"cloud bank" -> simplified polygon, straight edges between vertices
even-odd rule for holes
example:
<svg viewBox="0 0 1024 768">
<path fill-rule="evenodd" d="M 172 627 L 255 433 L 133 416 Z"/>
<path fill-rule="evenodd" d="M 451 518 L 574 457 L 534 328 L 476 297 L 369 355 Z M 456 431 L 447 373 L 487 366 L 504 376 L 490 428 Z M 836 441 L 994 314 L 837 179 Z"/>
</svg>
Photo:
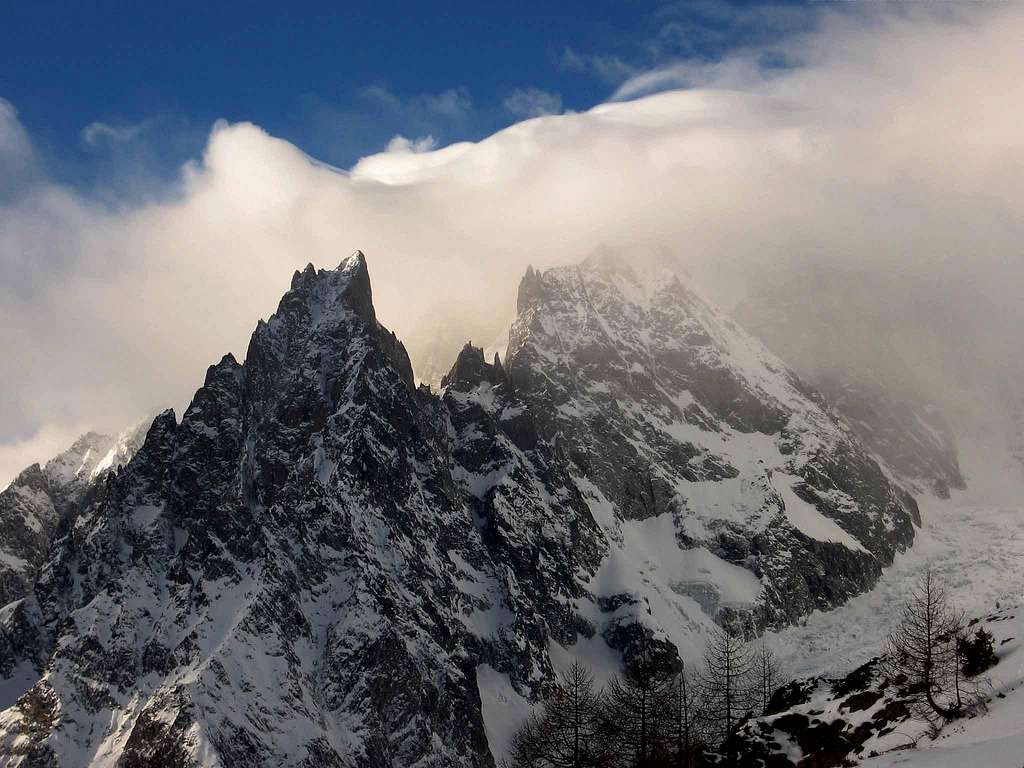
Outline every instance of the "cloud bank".
<svg viewBox="0 0 1024 768">
<path fill-rule="evenodd" d="M 1024 309 L 1021 201 L 1024 197 L 1024 61 L 1019 52 L 1024 12 L 1018 5 L 982 4 L 965 9 L 881 14 L 863 20 L 827 15 L 818 31 L 790 42 L 787 52 L 800 66 L 767 71 L 742 56 L 709 68 L 686 68 L 686 89 L 601 105 L 585 113 L 534 117 L 482 140 L 433 149 L 429 141 L 398 140 L 346 172 L 327 167 L 250 123 L 215 125 L 202 158 L 184 168 L 178 183 L 136 208 L 112 208 L 32 175 L 33 150 L 12 106 L 0 101 L 0 177 L 22 180 L 0 194 L 0 360 L 0 486 L 29 461 L 47 458 L 53 444 L 89 426 L 112 430 L 163 404 L 185 405 L 211 362 L 228 350 L 242 356 L 256 319 L 272 312 L 293 271 L 308 262 L 329 268 L 357 247 L 368 254 L 378 313 L 422 361 L 435 361 L 437 343 L 489 342 L 511 317 L 518 280 L 527 265 L 548 266 L 578 260 L 601 248 L 636 257 L 665 253 L 676 258 L 709 295 L 729 307 L 762 281 L 801 275 L 808 266 L 873 276 L 886 290 L 836 309 L 847 320 L 864 306 L 890 324 L 894 338 L 942 390 L 1004 379 L 1018 364 Z M 619 95 L 650 90 L 650 72 L 623 86 Z M 454 92 L 429 108 L 464 109 L 464 100 Z"/>
</svg>

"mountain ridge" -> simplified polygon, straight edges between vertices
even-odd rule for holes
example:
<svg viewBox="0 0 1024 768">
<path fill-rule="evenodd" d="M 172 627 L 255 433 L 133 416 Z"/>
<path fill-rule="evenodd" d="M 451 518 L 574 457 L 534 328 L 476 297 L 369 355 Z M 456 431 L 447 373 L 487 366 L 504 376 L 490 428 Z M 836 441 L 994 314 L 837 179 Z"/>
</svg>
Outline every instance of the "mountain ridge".
<svg viewBox="0 0 1024 768">
<path fill-rule="evenodd" d="M 839 603 L 873 584 L 883 566 L 912 541 L 916 505 L 890 481 L 837 418 L 807 394 L 781 363 L 674 279 L 651 285 L 607 258 L 524 276 L 506 358 L 487 363 L 477 348 L 463 349 L 439 394 L 416 384 L 406 348 L 375 317 L 366 258 L 358 251 L 334 269 L 297 271 L 275 314 L 256 326 L 244 364 L 228 355 L 211 368 L 179 422 L 170 410 L 156 417 L 134 459 L 108 478 L 58 541 L 29 596 L 0 610 L 0 675 L 28 686 L 0 716 L 0 740 L 11 764 L 167 765 L 426 766 L 493 765 L 501 746 L 491 743 L 483 704 L 502 685 L 513 698 L 533 699 L 551 683 L 558 654 L 587 647 L 621 659 L 646 636 L 671 655 L 692 655 L 717 623 L 751 633 Z"/>
<path fill-rule="evenodd" d="M 112 436 L 90 431 L 81 436 L 68 448 L 42 465 L 35 463 L 23 470 L 0 494 L 0 606 L 26 595 L 35 577 L 35 572 L 43 563 L 52 539 L 98 483 L 108 474 L 127 463 L 137 450 L 145 436 L 146 421 L 142 420 L 119 434 Z"/>
</svg>

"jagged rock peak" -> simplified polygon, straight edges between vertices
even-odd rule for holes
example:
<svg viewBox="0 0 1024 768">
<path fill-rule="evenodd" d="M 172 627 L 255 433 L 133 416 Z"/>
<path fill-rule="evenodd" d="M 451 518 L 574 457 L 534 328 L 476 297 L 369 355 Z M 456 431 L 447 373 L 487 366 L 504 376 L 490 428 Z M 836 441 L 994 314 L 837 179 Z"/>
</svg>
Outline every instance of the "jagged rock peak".
<svg viewBox="0 0 1024 768">
<path fill-rule="evenodd" d="M 217 364 L 209 366 L 207 370 L 204 386 L 208 386 L 219 377 L 225 375 L 232 375 L 238 372 L 243 366 L 238 362 L 232 353 L 226 353 Z"/>
<path fill-rule="evenodd" d="M 377 324 L 372 301 L 372 292 L 366 260 L 361 250 L 356 252 L 342 260 L 336 269 L 317 270 L 312 264 L 308 264 L 303 271 L 294 273 L 289 291 L 282 297 L 275 316 L 279 321 L 288 317 L 291 325 L 298 316 L 304 316 L 312 326 L 334 325 L 342 321 L 342 315 L 348 310 L 354 311 L 371 329 Z M 267 324 L 261 321 L 257 326 L 257 333 Z"/>
<path fill-rule="evenodd" d="M 517 300 L 517 314 L 521 314 L 535 304 L 543 301 L 544 291 L 544 283 L 542 273 L 529 265 L 519 285 Z"/>
<path fill-rule="evenodd" d="M 373 318 L 372 293 L 366 258 L 362 251 L 357 251 L 343 259 L 335 270 L 317 270 L 311 262 L 301 272 L 296 270 L 291 278 L 290 293 L 316 293 L 325 289 L 345 298 L 345 303 L 368 319 Z"/>
<path fill-rule="evenodd" d="M 365 254 L 360 250 L 356 250 L 349 256 L 343 259 L 339 265 L 338 270 L 343 271 L 367 271 L 367 264 Z"/>
<path fill-rule="evenodd" d="M 302 271 L 296 270 L 292 276 L 291 285 L 291 290 L 297 290 L 302 288 L 311 277 L 315 276 L 316 270 L 312 263 L 308 263 Z"/>
<path fill-rule="evenodd" d="M 275 314 L 266 322 L 258 325 L 251 339 L 244 368 L 246 380 L 268 394 L 282 383 L 276 380 L 279 373 L 299 368 L 320 369 L 322 386 L 333 388 L 341 368 L 356 360 L 364 361 L 374 368 L 384 361 L 395 369 L 410 392 L 416 388 L 410 359 L 402 343 L 376 319 L 366 258 L 361 251 L 356 251 L 332 270 L 307 270 L 282 299 Z M 368 357 L 360 353 L 371 349 L 375 351 Z M 329 401 L 343 393 L 337 392 L 329 396 Z M 350 344 L 354 345 L 348 353 L 342 349 Z"/>
<path fill-rule="evenodd" d="M 128 462 L 142 443 L 144 422 L 140 422 L 114 437 L 91 431 L 81 436 L 67 449 L 42 465 L 36 463 L 23 470 L 9 486 L 0 492 L 0 606 L 27 595 L 44 561 L 52 541 L 64 525 L 71 523 L 92 494 L 93 488 L 103 482 L 107 476 Z"/>
<path fill-rule="evenodd" d="M 176 429 L 178 424 L 174 408 L 167 408 L 158 414 L 154 419 L 147 432 L 147 442 L 151 434 L 162 434 L 172 432 Z"/>
<path fill-rule="evenodd" d="M 473 387 L 485 381 L 495 385 L 505 380 L 505 372 L 497 352 L 491 365 L 485 361 L 483 348 L 473 346 L 471 342 L 467 342 L 460 352 L 451 370 L 442 380 L 442 388 L 452 385 L 463 385 L 469 387 Z"/>
<path fill-rule="evenodd" d="M 353 307 L 368 317 L 373 317 L 372 291 L 366 259 L 362 251 L 357 250 L 350 256 L 341 262 L 337 271 L 348 277 L 348 285 L 347 294 Z"/>
<path fill-rule="evenodd" d="M 600 276 L 634 286 L 644 292 L 651 293 L 670 288 L 690 293 L 680 275 L 680 266 L 672 257 L 663 254 L 623 256 L 607 249 L 599 249 L 581 262 L 574 264 L 558 266 L 545 270 L 538 270 L 529 265 L 519 285 L 516 314 L 520 314 L 559 295 L 559 291 L 552 286 L 555 282 L 567 280 L 579 286 L 585 282 L 585 276 Z"/>
</svg>

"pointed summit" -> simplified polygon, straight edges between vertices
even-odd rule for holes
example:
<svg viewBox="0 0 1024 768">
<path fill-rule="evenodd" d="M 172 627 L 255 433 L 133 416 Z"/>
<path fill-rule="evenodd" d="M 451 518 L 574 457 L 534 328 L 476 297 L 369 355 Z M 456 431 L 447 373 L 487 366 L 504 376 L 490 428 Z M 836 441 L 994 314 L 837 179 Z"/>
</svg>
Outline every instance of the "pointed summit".
<svg viewBox="0 0 1024 768">
<path fill-rule="evenodd" d="M 339 265 L 336 272 L 347 277 L 346 299 L 349 304 L 356 312 L 369 321 L 375 321 L 375 316 L 372 300 L 372 291 L 366 258 L 361 250 L 356 250 L 353 254 L 343 260 Z"/>
<path fill-rule="evenodd" d="M 296 270 L 293 275 L 290 286 L 292 290 L 298 290 L 309 284 L 310 279 L 316 276 L 316 269 L 312 263 L 307 263 L 306 267 L 302 271 Z"/>
<path fill-rule="evenodd" d="M 519 285 L 517 300 L 517 313 L 521 314 L 535 304 L 542 300 L 544 287 L 543 276 L 541 272 L 534 269 L 531 264 L 527 269 Z"/>
<path fill-rule="evenodd" d="M 460 352 L 451 370 L 442 380 L 442 388 L 458 383 L 472 388 L 485 381 L 494 384 L 502 383 L 506 376 L 496 353 L 493 365 L 486 362 L 482 348 L 473 346 L 471 342 L 467 342 Z"/>
<path fill-rule="evenodd" d="M 341 261 L 336 269 L 317 269 L 311 262 L 301 271 L 295 271 L 292 277 L 290 291 L 281 298 L 276 315 L 282 317 L 308 317 L 318 324 L 340 321 L 340 313 L 351 310 L 372 328 L 377 324 L 372 302 L 372 293 L 366 260 L 362 251 L 357 251 Z"/>
<path fill-rule="evenodd" d="M 359 270 L 367 271 L 367 266 L 365 254 L 358 249 L 350 255 L 346 257 L 339 263 L 338 270 L 343 272 Z"/>
<path fill-rule="evenodd" d="M 503 381 L 506 377 L 505 371 L 501 361 L 499 353 L 495 351 L 493 358 L 492 366 L 498 379 Z"/>
</svg>

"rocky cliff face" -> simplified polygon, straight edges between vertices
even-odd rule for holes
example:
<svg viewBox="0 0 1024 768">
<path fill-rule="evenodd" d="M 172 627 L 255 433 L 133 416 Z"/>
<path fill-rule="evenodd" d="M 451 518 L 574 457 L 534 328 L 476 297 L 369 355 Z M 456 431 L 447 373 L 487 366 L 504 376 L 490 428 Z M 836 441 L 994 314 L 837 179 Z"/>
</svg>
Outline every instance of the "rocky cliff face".
<svg viewBox="0 0 1024 768">
<path fill-rule="evenodd" d="M 643 277 L 606 260 L 525 275 L 506 361 L 465 348 L 437 394 L 415 384 L 405 348 L 375 317 L 366 262 L 359 252 L 332 271 L 298 271 L 274 316 L 256 327 L 243 365 L 228 356 L 212 367 L 179 424 L 171 411 L 155 419 L 138 454 L 81 503 L 73 524 L 61 531 L 31 593 L 0 610 L 0 673 L 7 681 L 0 723 L 0 765 L 491 766 L 506 737 L 495 702 L 523 701 L 540 692 L 567 655 L 627 656 L 641 631 L 686 656 L 711 623 L 776 624 L 839 602 L 872 584 L 882 566 L 913 539 L 914 500 L 890 481 L 840 420 L 772 356 L 670 276 Z"/>
<path fill-rule="evenodd" d="M 0 606 L 26 595 L 48 553 L 51 541 L 62 525 L 69 524 L 92 490 L 111 471 L 127 463 L 140 446 L 145 434 L 145 426 L 141 423 L 119 435 L 111 436 L 90 432 L 80 437 L 71 447 L 42 466 L 35 464 L 24 470 L 0 495 Z"/>
<path fill-rule="evenodd" d="M 506 388 L 523 411 L 521 430 L 555 446 L 569 462 L 569 474 L 583 482 L 608 542 L 622 541 L 619 558 L 634 560 L 628 535 L 650 536 L 658 526 L 685 551 L 700 551 L 715 564 L 710 571 L 738 566 L 756 577 L 757 585 L 714 596 L 719 578 L 670 578 L 665 587 L 715 602 L 727 613 L 758 613 L 771 624 L 790 620 L 815 608 L 827 608 L 872 584 L 881 566 L 912 541 L 916 506 L 910 496 L 890 482 L 837 416 L 758 343 L 692 293 L 671 272 L 640 275 L 611 261 L 593 260 L 580 266 L 526 274 L 520 289 L 518 315 L 510 334 Z"/>
</svg>

